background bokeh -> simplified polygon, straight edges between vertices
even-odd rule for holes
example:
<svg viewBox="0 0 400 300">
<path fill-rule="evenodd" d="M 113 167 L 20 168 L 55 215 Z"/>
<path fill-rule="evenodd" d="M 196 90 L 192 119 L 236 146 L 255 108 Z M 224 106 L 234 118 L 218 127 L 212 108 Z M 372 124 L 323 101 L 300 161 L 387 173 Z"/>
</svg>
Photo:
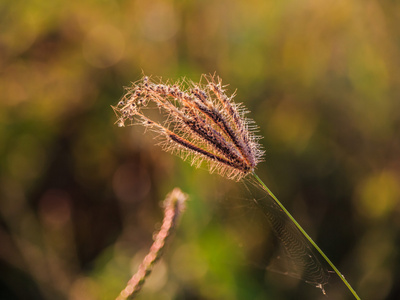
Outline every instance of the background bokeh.
<svg viewBox="0 0 400 300">
<path fill-rule="evenodd" d="M 156 141 L 139 126 L 120 128 L 114 125 L 116 119 L 110 105 L 115 105 L 123 94 L 123 87 L 141 78 L 143 73 L 174 80 L 184 76 L 197 82 L 202 73 L 216 73 L 238 93 L 236 101 L 245 103 L 258 126 L 267 155 L 256 171 L 277 195 L 347 278 L 363 299 L 398 299 L 400 294 L 400 205 L 400 3 L 396 1 L 302 0 L 238 0 L 204 1 L 84 0 L 78 1 L 2 0 L 0 9 L 0 299 L 114 299 L 125 285 L 152 243 L 152 236 L 162 220 L 160 202 L 175 185 L 190 195 L 188 206 L 170 246 L 142 291 L 139 299 L 326 299 L 319 290 L 305 283 L 275 273 L 265 272 L 264 256 L 271 248 L 269 230 L 259 219 L 250 199 L 236 191 L 241 185 L 214 174 L 210 175 L 205 167 L 196 170 L 187 163 L 155 146 Z M 329 299 L 353 299 L 342 283 L 334 280 L 326 286 Z"/>
</svg>

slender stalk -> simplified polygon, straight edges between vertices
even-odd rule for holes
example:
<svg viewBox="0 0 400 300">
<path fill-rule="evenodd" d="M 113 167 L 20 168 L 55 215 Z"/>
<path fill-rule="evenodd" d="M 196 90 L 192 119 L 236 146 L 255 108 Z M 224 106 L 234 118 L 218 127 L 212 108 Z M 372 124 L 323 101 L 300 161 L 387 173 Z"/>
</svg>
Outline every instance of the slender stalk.
<svg viewBox="0 0 400 300">
<path fill-rule="evenodd" d="M 360 300 L 360 298 L 352 287 L 341 273 L 337 268 L 325 254 L 313 240 L 306 232 L 301 226 L 289 212 L 277 198 L 266 185 L 257 175 L 254 171 L 253 174 L 254 177 L 263 188 L 273 199 L 276 203 L 285 213 L 300 231 L 314 247 L 321 255 L 332 268 L 335 272 L 341 279 L 356 299 Z"/>
</svg>

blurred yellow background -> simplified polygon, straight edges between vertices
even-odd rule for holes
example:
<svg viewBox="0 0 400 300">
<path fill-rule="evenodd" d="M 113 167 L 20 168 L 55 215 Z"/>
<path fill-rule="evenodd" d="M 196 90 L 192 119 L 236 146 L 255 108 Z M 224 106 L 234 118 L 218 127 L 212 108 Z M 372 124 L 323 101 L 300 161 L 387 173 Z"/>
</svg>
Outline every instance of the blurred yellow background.
<svg viewBox="0 0 400 300">
<path fill-rule="evenodd" d="M 400 295 L 399 229 L 400 225 L 400 3 L 393 1 L 298 0 L 202 1 L 84 0 L 80 1 L 2 0 L 0 8 L 0 299 L 114 299 L 143 258 L 162 219 L 162 210 L 158 204 L 173 187 L 179 186 L 191 199 L 171 244 L 146 284 L 139 299 L 326 299 L 318 289 L 275 273 L 265 272 L 261 256 L 270 250 L 268 228 L 254 217 L 249 200 L 231 191 L 241 185 L 206 171 L 205 167 L 196 170 L 178 158 L 161 151 L 153 138 L 138 126 L 118 128 L 110 105 L 115 105 L 123 94 L 123 87 L 147 74 L 175 80 L 183 76 L 198 82 L 202 73 L 217 73 L 233 92 L 237 89 L 236 101 L 243 102 L 258 125 L 266 153 L 265 162 L 259 165 L 257 172 L 339 268 L 363 299 L 398 299 Z M 334 281 L 326 286 L 329 299 L 353 299 L 342 283 Z"/>
</svg>

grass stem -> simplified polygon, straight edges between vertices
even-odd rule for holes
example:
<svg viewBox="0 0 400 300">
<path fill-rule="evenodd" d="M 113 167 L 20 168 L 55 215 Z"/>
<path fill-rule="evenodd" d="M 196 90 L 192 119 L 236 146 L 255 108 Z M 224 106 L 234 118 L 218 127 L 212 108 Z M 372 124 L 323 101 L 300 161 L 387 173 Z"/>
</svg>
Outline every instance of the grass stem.
<svg viewBox="0 0 400 300">
<path fill-rule="evenodd" d="M 338 269 L 325 254 L 313 240 L 306 232 L 301 226 L 289 212 L 277 198 L 266 185 L 258 176 L 254 171 L 253 174 L 254 177 L 262 187 L 273 199 L 276 203 L 284 212 L 290 219 L 300 231 L 313 246 L 321 255 L 332 268 L 335 272 L 341 279 L 356 299 L 360 300 L 360 298 L 357 294 L 356 292 L 345 278 Z"/>
</svg>

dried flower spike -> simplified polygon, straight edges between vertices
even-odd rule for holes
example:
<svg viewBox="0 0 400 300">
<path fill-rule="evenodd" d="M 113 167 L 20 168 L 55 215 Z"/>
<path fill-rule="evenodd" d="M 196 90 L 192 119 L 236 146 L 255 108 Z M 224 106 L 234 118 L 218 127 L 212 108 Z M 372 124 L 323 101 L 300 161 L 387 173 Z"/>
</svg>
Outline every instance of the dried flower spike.
<svg viewBox="0 0 400 300">
<path fill-rule="evenodd" d="M 182 192 L 179 188 L 175 188 L 171 193 L 169 193 L 164 201 L 164 219 L 160 230 L 157 234 L 151 247 L 150 250 L 139 267 L 138 271 L 132 277 L 124 289 L 116 299 L 119 300 L 134 299 L 144 285 L 146 279 L 150 274 L 155 264 L 160 258 L 165 247 L 166 241 L 171 235 L 175 228 L 179 217 L 185 209 L 185 203 L 188 197 L 187 195 Z"/>
<path fill-rule="evenodd" d="M 228 97 L 225 92 L 225 87 L 219 77 L 202 75 L 206 82 L 197 84 L 183 80 L 175 84 L 154 83 L 146 76 L 128 88 L 121 101 L 113 108 L 118 118 L 117 124 L 122 127 L 129 120 L 131 125 L 135 115 L 141 124 L 156 131 L 163 140 L 162 145 L 165 150 L 178 153 L 184 159 L 191 158 L 192 164 L 199 166 L 203 160 L 209 162 L 211 172 L 215 171 L 230 178 L 238 180 L 254 170 L 256 166 L 261 160 L 263 152 L 258 142 L 259 138 L 253 132 L 256 127 L 251 125 L 253 121 L 244 117 L 246 113 L 242 107 L 232 101 L 234 94 Z M 158 122 L 143 112 L 150 108 L 158 108 L 163 114 L 166 120 Z"/>
</svg>

